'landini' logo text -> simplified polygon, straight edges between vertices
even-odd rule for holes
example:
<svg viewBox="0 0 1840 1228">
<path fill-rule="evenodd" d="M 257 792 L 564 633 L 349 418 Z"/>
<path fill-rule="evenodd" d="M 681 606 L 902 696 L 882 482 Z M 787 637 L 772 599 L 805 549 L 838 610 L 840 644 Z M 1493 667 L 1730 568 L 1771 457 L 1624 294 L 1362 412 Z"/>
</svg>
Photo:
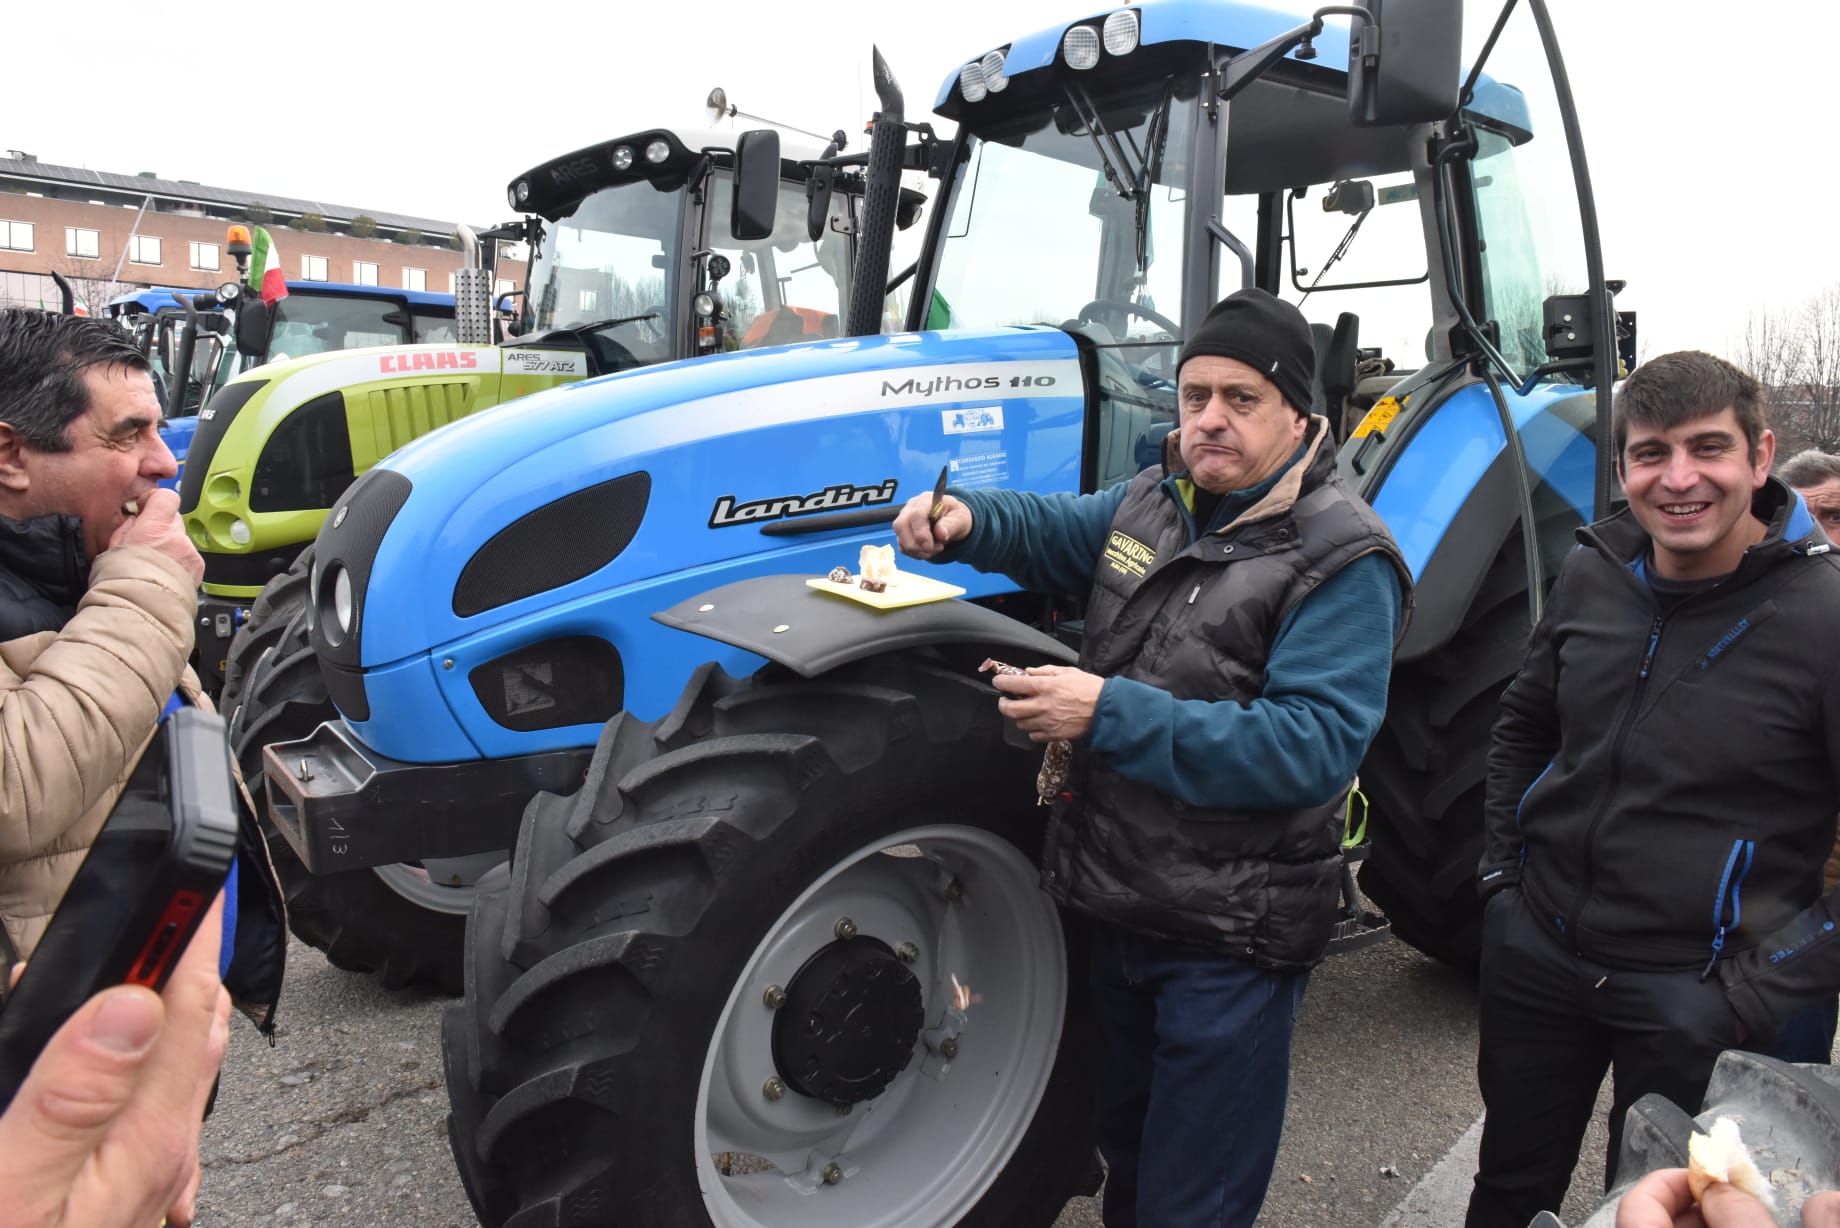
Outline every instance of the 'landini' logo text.
<svg viewBox="0 0 1840 1228">
<path fill-rule="evenodd" d="M 860 487 L 847 483 L 827 486 L 821 491 L 803 495 L 780 496 L 738 503 L 732 495 L 721 496 L 715 502 L 708 523 L 709 528 L 719 528 L 818 513 L 889 504 L 894 500 L 898 479 L 890 478 L 875 486 Z"/>
</svg>

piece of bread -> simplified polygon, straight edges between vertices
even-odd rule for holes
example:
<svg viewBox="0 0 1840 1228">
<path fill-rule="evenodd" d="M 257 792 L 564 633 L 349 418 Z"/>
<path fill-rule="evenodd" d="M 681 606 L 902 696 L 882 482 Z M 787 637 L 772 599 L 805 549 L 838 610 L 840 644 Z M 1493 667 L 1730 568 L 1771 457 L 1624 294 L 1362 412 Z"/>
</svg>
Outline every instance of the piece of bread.
<svg viewBox="0 0 1840 1228">
<path fill-rule="evenodd" d="M 1738 1124 L 1730 1118 L 1721 1116 L 1714 1121 L 1709 1133 L 1696 1132 L 1689 1137 L 1688 1184 L 1696 1203 L 1700 1202 L 1708 1188 L 1715 1184 L 1727 1183 L 1751 1195 L 1771 1209 L 1775 1208 L 1773 1192 L 1768 1181 L 1758 1169 L 1741 1139 Z"/>
<path fill-rule="evenodd" d="M 863 580 L 878 582 L 885 585 L 896 577 L 897 569 L 894 546 L 866 544 L 859 549 L 859 572 Z"/>
</svg>

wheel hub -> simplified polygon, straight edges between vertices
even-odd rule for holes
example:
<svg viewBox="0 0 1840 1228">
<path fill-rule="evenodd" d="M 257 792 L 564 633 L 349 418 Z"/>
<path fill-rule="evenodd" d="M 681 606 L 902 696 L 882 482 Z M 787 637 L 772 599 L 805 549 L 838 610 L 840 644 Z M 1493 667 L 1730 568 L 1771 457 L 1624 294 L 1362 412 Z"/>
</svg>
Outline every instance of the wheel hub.
<svg viewBox="0 0 1840 1228">
<path fill-rule="evenodd" d="M 829 944 L 809 958 L 786 987 L 786 1001 L 775 1015 L 771 1040 L 775 1064 L 786 1084 L 802 1094 L 840 1107 L 877 1097 L 911 1060 L 925 1016 L 920 981 L 887 945 L 873 938 L 859 937 Z"/>
</svg>

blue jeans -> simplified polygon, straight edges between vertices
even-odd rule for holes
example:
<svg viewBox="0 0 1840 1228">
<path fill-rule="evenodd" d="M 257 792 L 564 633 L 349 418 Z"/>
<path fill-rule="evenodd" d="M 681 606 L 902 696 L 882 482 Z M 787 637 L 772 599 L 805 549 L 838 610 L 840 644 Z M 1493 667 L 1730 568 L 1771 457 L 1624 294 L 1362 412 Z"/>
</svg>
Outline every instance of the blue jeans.
<svg viewBox="0 0 1840 1228">
<path fill-rule="evenodd" d="M 1099 1063 L 1098 1143 L 1108 1168 L 1102 1208 L 1106 1228 L 1251 1228 L 1261 1208 L 1275 1161 L 1286 1104 L 1293 1023 L 1308 979 L 1308 972 L 1275 973 L 1206 949 L 1145 937 L 1102 923 L 1093 923 L 1091 985 Z"/>
</svg>

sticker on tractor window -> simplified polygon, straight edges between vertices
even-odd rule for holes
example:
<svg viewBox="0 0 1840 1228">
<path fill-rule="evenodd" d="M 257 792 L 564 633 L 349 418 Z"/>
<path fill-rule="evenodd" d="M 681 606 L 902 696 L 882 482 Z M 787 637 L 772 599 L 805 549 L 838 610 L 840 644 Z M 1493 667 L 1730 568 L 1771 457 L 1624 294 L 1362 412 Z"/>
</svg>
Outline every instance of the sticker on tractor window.
<svg viewBox="0 0 1840 1228">
<path fill-rule="evenodd" d="M 1001 406 L 985 406 L 941 411 L 944 434 L 951 435 L 999 432 L 1003 429 L 1003 410 Z"/>
<path fill-rule="evenodd" d="M 513 374 L 584 377 L 588 374 L 586 354 L 574 352 L 546 352 L 516 349 L 503 351 L 503 372 L 508 375 Z"/>
<path fill-rule="evenodd" d="M 889 504 L 894 501 L 899 479 L 889 478 L 878 484 L 864 487 L 846 483 L 831 485 L 819 491 L 795 495 L 784 495 L 740 502 L 732 494 L 717 498 L 707 524 L 712 529 L 850 509 Z"/>
<path fill-rule="evenodd" d="M 381 355 L 379 361 L 380 372 L 391 374 L 406 374 L 426 371 L 449 370 L 475 370 L 478 366 L 478 353 L 475 349 L 437 352 L 422 351 Z"/>
<path fill-rule="evenodd" d="M 949 461 L 949 484 L 966 487 L 984 487 L 1001 486 L 1009 483 L 1010 475 L 1006 451 L 997 450 L 954 458 Z"/>
<path fill-rule="evenodd" d="M 1378 431 L 1383 433 L 1400 411 L 1403 403 L 1395 397 L 1387 396 L 1378 401 L 1368 412 L 1352 432 L 1352 437 L 1362 437 Z"/>
</svg>

